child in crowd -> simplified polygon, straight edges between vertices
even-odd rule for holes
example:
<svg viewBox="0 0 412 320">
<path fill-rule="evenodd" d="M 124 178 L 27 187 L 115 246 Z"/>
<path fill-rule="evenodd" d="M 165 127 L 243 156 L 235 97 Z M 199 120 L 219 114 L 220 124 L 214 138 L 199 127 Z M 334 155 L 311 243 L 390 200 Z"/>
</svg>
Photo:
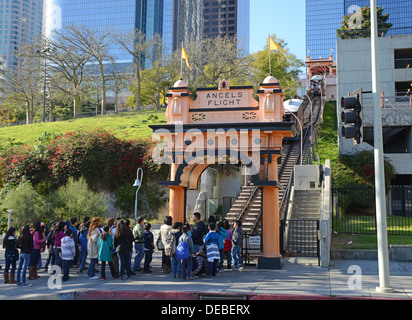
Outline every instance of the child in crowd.
<svg viewBox="0 0 412 320">
<path fill-rule="evenodd" d="M 242 247 L 243 243 L 243 231 L 241 227 L 242 224 L 240 220 L 237 220 L 234 224 L 234 228 L 235 228 L 233 233 L 232 242 L 233 246 L 232 247 L 232 254 L 234 262 L 234 269 L 232 269 L 236 271 L 238 270 L 242 270 L 243 268 L 241 256 Z"/>
<path fill-rule="evenodd" d="M 17 286 L 27 286 L 29 287 L 33 285 L 26 283 L 26 274 L 29 264 L 30 260 L 31 252 L 33 248 L 33 238 L 30 232 L 29 225 L 22 228 L 19 238 L 17 242 L 17 248 L 20 248 L 20 254 L 19 265 L 17 271 Z"/>
<path fill-rule="evenodd" d="M 106 280 L 106 274 L 105 272 L 106 262 L 108 263 L 113 280 L 119 278 L 115 271 L 113 263 L 113 236 L 111 235 L 110 228 L 107 224 L 103 229 L 103 233 L 101 235 L 98 240 L 98 260 L 101 261 L 101 280 Z"/>
<path fill-rule="evenodd" d="M 145 231 L 143 237 L 144 245 L 145 259 L 143 272 L 146 274 L 153 272 L 149 269 L 150 264 L 152 260 L 152 256 L 155 248 L 154 245 L 154 239 L 153 234 L 151 231 L 151 224 L 149 223 L 145 223 L 144 229 Z"/>
<path fill-rule="evenodd" d="M 183 242 L 185 242 L 188 248 L 188 251 L 189 255 L 187 259 L 182 259 L 181 262 L 181 276 L 183 280 L 192 280 L 192 275 L 191 277 L 192 269 L 192 257 L 194 252 L 194 248 L 192 239 L 189 235 L 189 233 L 190 229 L 188 225 L 184 225 L 182 229 L 183 233 L 179 240 L 179 244 Z"/>
<path fill-rule="evenodd" d="M 212 278 L 210 277 L 215 276 L 217 275 L 217 271 L 218 265 L 220 259 L 219 248 L 219 235 L 216 231 L 216 225 L 214 222 L 210 222 L 208 228 L 209 226 L 209 232 L 206 236 L 205 239 L 205 243 L 207 251 L 208 269 L 207 277 Z"/>
<path fill-rule="evenodd" d="M 204 274 L 206 275 L 207 273 L 208 268 L 207 267 L 208 263 L 207 258 L 206 248 L 204 247 L 201 252 L 196 253 L 195 258 L 194 269 L 192 273 L 193 273 L 193 276 L 198 277 Z"/>
<path fill-rule="evenodd" d="M 69 274 L 70 267 L 72 264 L 76 254 L 75 244 L 73 238 L 73 232 L 69 227 L 65 232 L 65 236 L 61 241 L 62 266 L 63 276 L 62 280 L 64 281 L 68 281 L 70 279 Z"/>
<path fill-rule="evenodd" d="M 7 283 L 14 284 L 16 283 L 14 279 L 15 275 L 16 265 L 17 260 L 19 260 L 19 253 L 16 247 L 16 228 L 10 228 L 7 232 L 4 238 L 3 243 L 3 247 L 5 250 L 5 263 L 6 265 L 4 271 L 4 283 L 7 284 Z M 10 275 L 8 274 L 10 270 Z"/>
</svg>

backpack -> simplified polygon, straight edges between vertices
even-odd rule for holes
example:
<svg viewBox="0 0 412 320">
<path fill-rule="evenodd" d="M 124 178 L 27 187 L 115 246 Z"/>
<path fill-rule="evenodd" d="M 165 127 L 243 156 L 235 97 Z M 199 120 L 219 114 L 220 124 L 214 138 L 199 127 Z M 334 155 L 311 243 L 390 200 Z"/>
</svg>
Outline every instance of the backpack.
<svg viewBox="0 0 412 320">
<path fill-rule="evenodd" d="M 176 243 L 175 236 L 169 231 L 168 235 L 166 236 L 165 241 L 164 249 L 165 255 L 170 257 L 173 256 L 176 252 Z"/>
<path fill-rule="evenodd" d="M 189 249 L 186 243 L 186 242 L 183 241 L 177 246 L 176 251 L 176 255 L 178 259 L 180 259 L 185 260 L 189 258 Z"/>
</svg>

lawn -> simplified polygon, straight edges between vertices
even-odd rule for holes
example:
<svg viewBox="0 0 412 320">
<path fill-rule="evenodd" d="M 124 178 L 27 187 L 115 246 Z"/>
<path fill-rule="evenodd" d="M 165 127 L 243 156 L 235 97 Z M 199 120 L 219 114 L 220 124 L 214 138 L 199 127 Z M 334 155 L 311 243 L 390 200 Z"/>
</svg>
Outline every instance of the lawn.
<svg viewBox="0 0 412 320">
<path fill-rule="evenodd" d="M 166 122 L 165 109 L 160 110 L 151 110 L 124 112 L 118 114 L 108 115 L 101 115 L 87 118 L 56 122 L 50 122 L 0 128 L 0 145 L 4 146 L 8 144 L 12 141 L 14 145 L 21 145 L 26 144 L 31 146 L 44 132 L 59 134 L 63 134 L 70 131 L 87 130 L 91 130 L 100 127 L 115 134 L 121 139 L 128 139 L 147 138 L 152 136 L 152 130 L 147 126 L 152 123 L 148 120 L 150 115 L 154 115 L 158 117 L 157 123 Z"/>
<path fill-rule="evenodd" d="M 352 216 L 352 217 L 344 219 L 335 224 L 333 228 L 334 232 L 332 238 L 332 249 L 358 249 L 377 250 L 377 241 L 375 225 L 375 221 L 373 216 Z M 388 245 L 412 245 L 412 218 L 408 217 L 400 217 L 392 216 L 387 219 Z M 405 234 L 403 235 L 395 235 L 397 234 Z"/>
<path fill-rule="evenodd" d="M 318 133 L 316 151 L 319 155 L 322 163 L 327 159 L 331 160 L 332 166 L 338 158 L 339 154 L 338 138 L 337 133 L 338 128 L 337 123 L 337 119 L 336 102 L 328 102 L 325 104 L 323 118 L 324 122 L 320 126 Z"/>
<path fill-rule="evenodd" d="M 331 249 L 334 250 L 341 249 L 352 250 L 377 250 L 377 235 L 345 234 L 332 234 Z M 388 245 L 412 245 L 412 236 L 398 236 L 388 235 Z"/>
</svg>

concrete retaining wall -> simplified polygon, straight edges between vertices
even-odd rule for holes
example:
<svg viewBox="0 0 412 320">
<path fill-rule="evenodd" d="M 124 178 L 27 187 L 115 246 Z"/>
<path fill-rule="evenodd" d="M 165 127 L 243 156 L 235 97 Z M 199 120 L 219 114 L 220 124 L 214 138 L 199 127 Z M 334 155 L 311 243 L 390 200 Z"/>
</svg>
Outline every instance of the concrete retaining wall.
<svg viewBox="0 0 412 320">
<path fill-rule="evenodd" d="M 378 260 L 378 254 L 377 250 L 345 250 L 331 250 L 331 259 L 334 260 Z M 412 262 L 412 246 L 390 245 L 389 254 L 389 260 L 396 262 Z"/>
</svg>

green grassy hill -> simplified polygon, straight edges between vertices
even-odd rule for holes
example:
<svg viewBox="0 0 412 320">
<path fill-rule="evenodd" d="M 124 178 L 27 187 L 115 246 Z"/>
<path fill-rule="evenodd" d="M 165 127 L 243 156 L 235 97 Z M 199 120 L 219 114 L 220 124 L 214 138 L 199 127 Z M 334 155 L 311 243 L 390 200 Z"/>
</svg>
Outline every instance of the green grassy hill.
<svg viewBox="0 0 412 320">
<path fill-rule="evenodd" d="M 22 145 L 26 144 L 30 146 L 34 144 L 36 140 L 45 132 L 53 133 L 57 134 L 61 133 L 63 134 L 70 131 L 87 130 L 98 128 L 100 127 L 113 133 L 120 139 L 126 139 L 147 138 L 152 136 L 152 130 L 148 127 L 152 122 L 148 119 L 152 115 L 159 117 L 156 123 L 166 122 L 165 109 L 160 110 L 152 110 L 123 112 L 118 114 L 108 115 L 102 115 L 94 117 L 57 122 L 50 122 L 27 125 L 15 126 L 0 128 L 0 146 L 8 145 L 11 141 L 16 145 Z"/>
</svg>

